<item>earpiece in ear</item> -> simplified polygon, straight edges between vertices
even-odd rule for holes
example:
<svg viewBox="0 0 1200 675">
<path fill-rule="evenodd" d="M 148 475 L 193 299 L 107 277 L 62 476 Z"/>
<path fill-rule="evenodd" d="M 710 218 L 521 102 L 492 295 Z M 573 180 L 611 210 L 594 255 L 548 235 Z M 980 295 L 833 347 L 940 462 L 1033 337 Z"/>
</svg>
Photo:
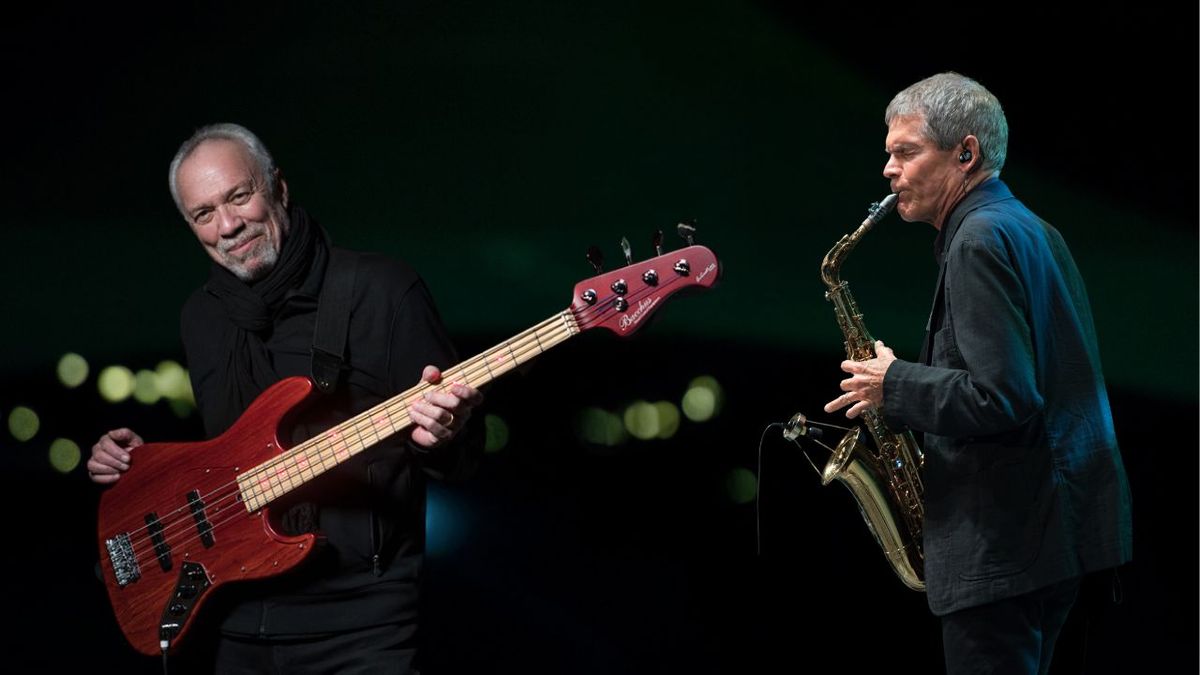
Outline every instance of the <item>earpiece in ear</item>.
<svg viewBox="0 0 1200 675">
<path fill-rule="evenodd" d="M 973 155 L 970 149 L 965 149 L 959 154 L 958 161 L 961 163 L 966 163 L 972 160 Z"/>
</svg>

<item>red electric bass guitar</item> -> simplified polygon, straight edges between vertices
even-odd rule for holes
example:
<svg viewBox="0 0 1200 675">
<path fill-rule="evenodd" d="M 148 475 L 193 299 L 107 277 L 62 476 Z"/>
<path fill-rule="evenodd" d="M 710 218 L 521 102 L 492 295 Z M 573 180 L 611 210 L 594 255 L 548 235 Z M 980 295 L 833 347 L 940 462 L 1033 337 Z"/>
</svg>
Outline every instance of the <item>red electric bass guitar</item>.
<svg viewBox="0 0 1200 675">
<path fill-rule="evenodd" d="M 137 449 L 136 461 L 117 483 L 103 493 L 99 504 L 98 539 L 102 576 L 120 628 L 136 650 L 148 655 L 174 652 L 211 594 L 220 586 L 281 575 L 301 564 L 313 550 L 315 535 L 285 536 L 277 532 L 269 515 L 270 503 L 384 439 L 409 429 L 408 406 L 434 385 L 422 383 L 292 448 L 283 447 L 278 437 L 283 420 L 312 400 L 314 385 L 307 377 L 290 377 L 265 390 L 230 429 L 214 440 L 192 443 L 149 443 Z M 444 372 L 442 383 L 462 382 L 478 388 L 584 330 L 603 327 L 621 336 L 631 335 L 673 294 L 692 287 L 712 287 L 719 274 L 718 260 L 708 248 L 695 245 L 577 283 L 570 307 L 508 340 Z"/>
</svg>

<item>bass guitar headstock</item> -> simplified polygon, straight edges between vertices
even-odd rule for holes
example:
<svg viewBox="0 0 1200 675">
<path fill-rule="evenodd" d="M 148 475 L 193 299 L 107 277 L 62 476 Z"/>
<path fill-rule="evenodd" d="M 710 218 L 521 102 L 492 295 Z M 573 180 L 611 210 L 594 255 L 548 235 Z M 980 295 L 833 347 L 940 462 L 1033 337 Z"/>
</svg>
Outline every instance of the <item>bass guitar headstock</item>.
<svg viewBox="0 0 1200 675">
<path fill-rule="evenodd" d="M 621 336 L 631 335 L 672 295 L 690 288 L 707 288 L 715 285 L 720 273 L 719 261 L 708 247 L 694 244 L 694 225 L 679 224 L 679 233 L 690 246 L 668 253 L 661 253 L 662 232 L 657 232 L 653 240 L 658 256 L 633 264 L 628 240 L 621 239 L 627 265 L 611 272 L 602 272 L 602 257 L 597 247 L 590 246 L 587 257 L 599 274 L 576 284 L 570 309 L 580 329 L 605 328 Z"/>
</svg>

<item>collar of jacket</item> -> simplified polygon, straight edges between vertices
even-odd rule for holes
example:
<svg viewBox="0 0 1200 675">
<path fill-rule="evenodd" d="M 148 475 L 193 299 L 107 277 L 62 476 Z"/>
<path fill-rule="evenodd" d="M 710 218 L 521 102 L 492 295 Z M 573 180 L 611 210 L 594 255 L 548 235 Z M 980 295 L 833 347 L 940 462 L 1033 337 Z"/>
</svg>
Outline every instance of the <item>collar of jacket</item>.
<svg viewBox="0 0 1200 675">
<path fill-rule="evenodd" d="M 983 182 L 964 196 L 952 209 L 944 225 L 939 232 L 934 244 L 934 254 L 939 265 L 941 264 L 944 254 L 963 221 L 969 213 L 981 207 L 1001 201 L 1014 198 L 1011 192 L 1004 182 L 997 177 L 993 177 Z"/>
</svg>

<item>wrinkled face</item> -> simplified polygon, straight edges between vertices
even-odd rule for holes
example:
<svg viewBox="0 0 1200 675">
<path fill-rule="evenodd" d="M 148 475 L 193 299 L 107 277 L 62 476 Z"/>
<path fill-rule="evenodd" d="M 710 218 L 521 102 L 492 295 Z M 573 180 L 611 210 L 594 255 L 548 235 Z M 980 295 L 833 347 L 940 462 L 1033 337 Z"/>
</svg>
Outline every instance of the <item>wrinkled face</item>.
<svg viewBox="0 0 1200 675">
<path fill-rule="evenodd" d="M 212 259 L 243 281 L 255 281 L 267 275 L 277 262 L 288 223 L 286 212 L 287 191 L 285 182 L 280 181 L 274 202 L 267 197 L 267 181 L 274 177 L 261 176 L 251 154 L 239 143 L 227 140 L 210 140 L 202 143 L 181 164 L 177 173 L 177 189 L 185 217 L 201 244 Z"/>
<path fill-rule="evenodd" d="M 890 182 L 892 191 L 898 194 L 897 211 L 903 220 L 910 222 L 929 222 L 939 229 L 949 209 L 964 190 L 964 173 L 958 158 L 959 149 L 941 150 L 921 133 L 924 119 L 919 115 L 895 117 L 888 128 L 884 151 L 890 155 L 882 173 Z"/>
</svg>

